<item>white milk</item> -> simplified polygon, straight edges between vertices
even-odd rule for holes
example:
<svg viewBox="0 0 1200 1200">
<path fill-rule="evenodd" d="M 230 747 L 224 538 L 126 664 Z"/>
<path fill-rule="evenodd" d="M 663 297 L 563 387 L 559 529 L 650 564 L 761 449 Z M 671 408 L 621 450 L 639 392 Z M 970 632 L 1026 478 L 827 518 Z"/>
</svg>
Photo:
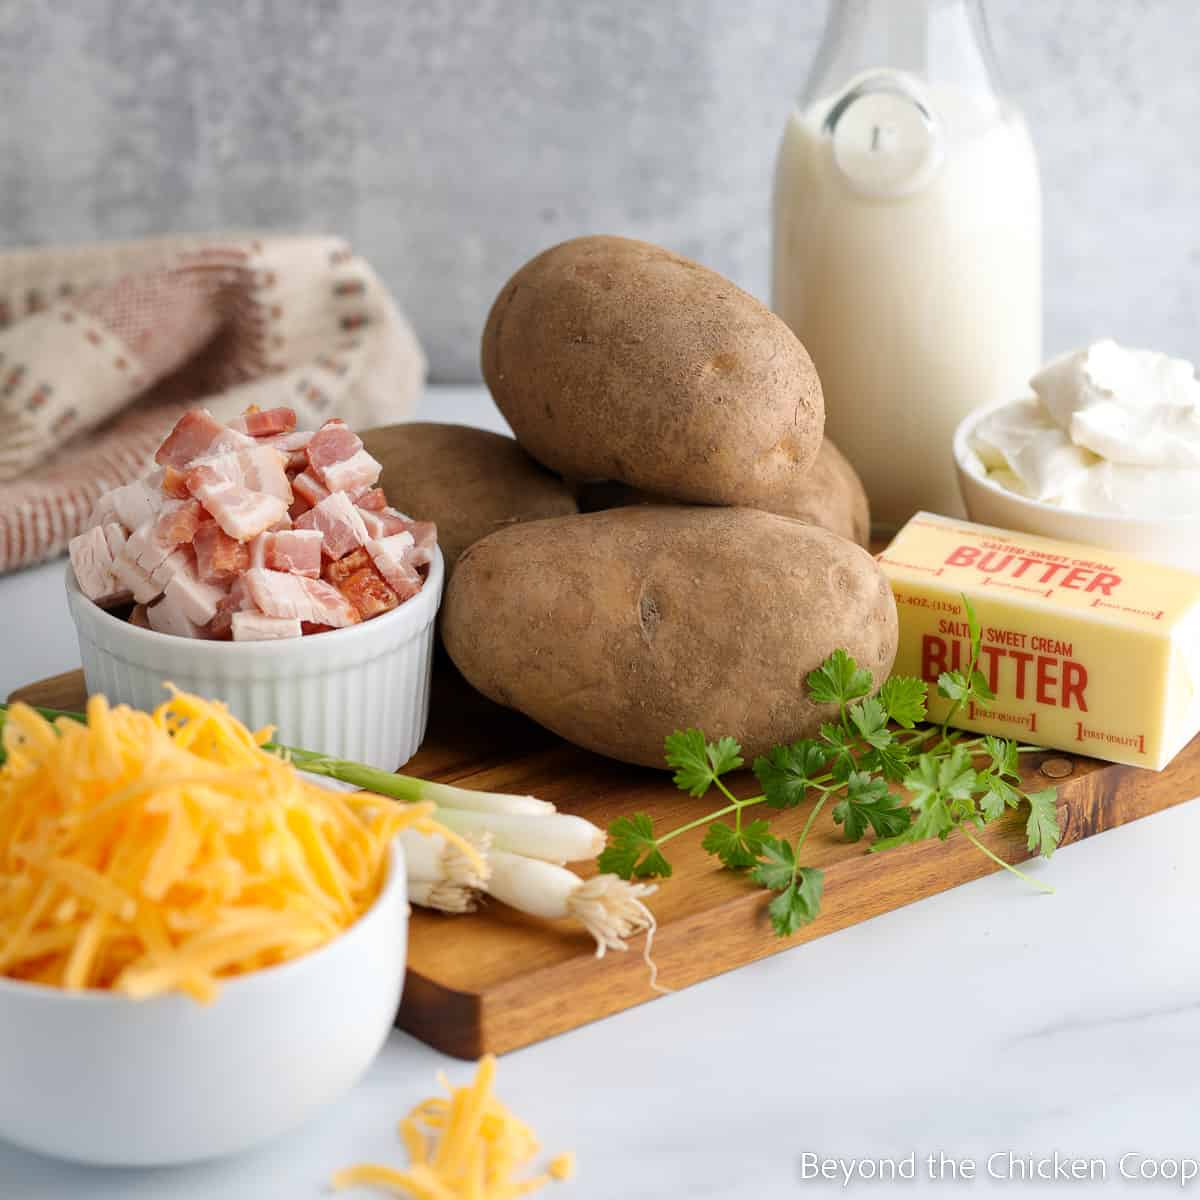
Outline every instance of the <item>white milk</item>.
<svg viewBox="0 0 1200 1200">
<path fill-rule="evenodd" d="M 952 432 L 963 415 L 979 406 L 1020 397 L 1041 360 L 1041 201 L 1036 158 L 1022 117 L 1004 105 L 947 88 L 925 87 L 919 91 L 929 119 L 923 122 L 909 100 L 890 95 L 862 97 L 843 110 L 832 134 L 821 129 L 838 98 L 825 99 L 789 119 L 778 157 L 774 206 L 773 306 L 801 338 L 816 364 L 826 400 L 826 430 L 859 471 L 869 496 L 876 526 L 896 528 L 918 509 L 953 514 L 961 513 L 951 451 Z"/>
</svg>

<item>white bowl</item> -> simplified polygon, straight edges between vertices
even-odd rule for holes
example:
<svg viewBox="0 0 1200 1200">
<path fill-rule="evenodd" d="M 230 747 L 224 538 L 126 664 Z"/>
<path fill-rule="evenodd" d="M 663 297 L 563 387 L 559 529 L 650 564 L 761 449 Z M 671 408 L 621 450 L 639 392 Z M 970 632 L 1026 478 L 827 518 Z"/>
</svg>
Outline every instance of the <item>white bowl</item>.
<svg viewBox="0 0 1200 1200">
<path fill-rule="evenodd" d="M 201 696 L 226 702 L 232 713 L 251 728 L 273 724 L 282 743 L 362 762 L 391 772 L 406 763 L 419 748 L 427 723 L 435 621 L 441 597 L 444 571 L 442 553 L 437 548 L 423 590 L 392 611 L 350 627 L 295 639 L 235 643 L 184 638 L 142 628 L 112 616 L 81 593 L 70 566 L 66 573 L 68 602 L 77 633 L 88 693 L 103 692 L 111 701 L 150 711 L 165 699 L 164 682 Z"/>
<path fill-rule="evenodd" d="M 960 490 L 970 520 L 980 524 L 1096 546 L 1195 571 L 1200 571 L 1200 516 L 1190 515 L 1133 516 L 1122 514 L 1095 514 L 1022 497 L 987 478 L 971 443 L 977 423 L 1005 404 L 978 409 L 965 416 L 955 431 L 953 449 Z"/>
<path fill-rule="evenodd" d="M 408 913 L 404 852 L 397 842 L 390 854 L 387 878 L 373 906 L 351 928 L 320 949 L 284 964 L 224 982 L 213 1004 L 206 1006 L 178 993 L 137 1001 L 104 991 L 68 992 L 47 986 L 0 978 L 0 1137 L 44 1154 L 92 1164 L 139 1166 L 175 1164 L 239 1151 L 290 1129 L 347 1091 L 366 1071 L 384 1043 L 397 1012 L 404 978 Z"/>
</svg>

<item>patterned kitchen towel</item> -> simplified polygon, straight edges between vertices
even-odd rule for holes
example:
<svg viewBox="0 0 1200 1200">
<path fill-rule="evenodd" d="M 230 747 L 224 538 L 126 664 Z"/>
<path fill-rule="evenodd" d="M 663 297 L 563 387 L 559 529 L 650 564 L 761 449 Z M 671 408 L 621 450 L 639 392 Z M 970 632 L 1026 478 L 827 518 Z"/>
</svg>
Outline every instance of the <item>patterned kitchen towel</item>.
<svg viewBox="0 0 1200 1200">
<path fill-rule="evenodd" d="M 394 421 L 411 413 L 423 385 L 426 363 L 414 333 L 369 265 L 339 239 L 327 237 L 166 237 L 122 244 L 0 251 L 0 572 L 59 554 L 84 524 L 98 495 L 137 476 L 182 409 L 201 404 L 225 420 L 251 405 L 295 407 L 301 427 L 313 427 L 334 414 L 358 428 Z"/>
</svg>

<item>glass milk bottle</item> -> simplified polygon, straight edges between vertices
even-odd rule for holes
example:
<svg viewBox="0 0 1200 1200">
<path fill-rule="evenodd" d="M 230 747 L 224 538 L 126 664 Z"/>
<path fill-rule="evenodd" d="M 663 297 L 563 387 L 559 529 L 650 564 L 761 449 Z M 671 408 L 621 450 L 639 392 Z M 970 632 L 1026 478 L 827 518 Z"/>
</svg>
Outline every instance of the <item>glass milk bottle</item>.
<svg viewBox="0 0 1200 1200">
<path fill-rule="evenodd" d="M 998 93 L 983 15 L 977 0 L 835 0 L 809 83 L 785 129 L 777 162 L 774 199 L 772 304 L 806 345 L 821 378 L 827 411 L 826 431 L 856 467 L 867 489 L 877 529 L 893 530 L 918 509 L 960 514 L 951 447 L 954 426 L 973 407 L 1020 398 L 1041 359 L 1041 198 L 1036 156 L 1022 116 Z"/>
</svg>

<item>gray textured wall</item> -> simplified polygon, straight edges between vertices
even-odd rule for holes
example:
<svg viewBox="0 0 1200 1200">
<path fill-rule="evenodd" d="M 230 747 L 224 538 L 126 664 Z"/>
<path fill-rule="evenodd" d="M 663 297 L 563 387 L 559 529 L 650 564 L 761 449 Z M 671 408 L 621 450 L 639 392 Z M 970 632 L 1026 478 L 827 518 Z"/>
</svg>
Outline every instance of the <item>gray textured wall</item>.
<svg viewBox="0 0 1200 1200">
<path fill-rule="evenodd" d="M 344 233 L 376 264 L 412 315 L 440 379 L 475 377 L 478 332 L 491 297 L 510 271 L 538 248 L 583 231 L 623 232 L 657 240 L 701 259 L 761 295 L 766 285 L 768 191 L 775 146 L 790 101 L 806 74 L 824 16 L 823 0 L 131 0 L 0 0 L 0 192 L 4 242 L 15 244 L 235 227 L 318 228 Z M 1190 0 L 990 0 L 988 9 L 1001 64 L 1041 151 L 1047 208 L 1047 345 L 1056 350 L 1102 332 L 1200 358 L 1200 89 L 1196 82 L 1200 5 Z"/>
</svg>

